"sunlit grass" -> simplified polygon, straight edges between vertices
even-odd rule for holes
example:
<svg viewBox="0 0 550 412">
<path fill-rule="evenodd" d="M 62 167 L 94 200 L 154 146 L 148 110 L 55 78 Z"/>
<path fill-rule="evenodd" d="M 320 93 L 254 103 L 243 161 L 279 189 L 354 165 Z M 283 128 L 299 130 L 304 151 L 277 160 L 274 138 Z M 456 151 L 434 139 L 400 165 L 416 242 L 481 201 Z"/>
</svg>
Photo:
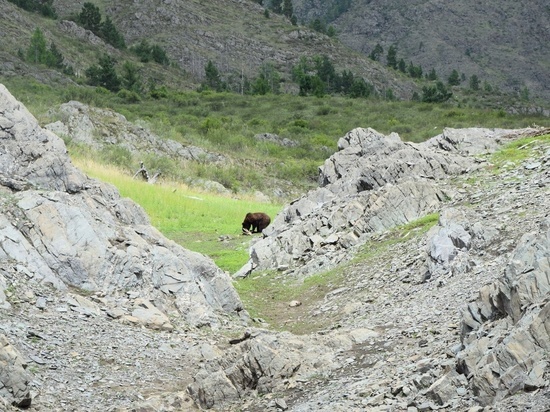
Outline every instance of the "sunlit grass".
<svg viewBox="0 0 550 412">
<path fill-rule="evenodd" d="M 213 258 L 217 265 L 230 272 L 236 272 L 248 259 L 248 247 L 251 237 L 242 235 L 241 223 L 247 212 L 263 211 L 274 218 L 281 208 L 281 205 L 260 202 L 250 199 L 236 198 L 197 191 L 179 183 L 169 182 L 150 184 L 123 173 L 116 167 L 102 165 L 89 159 L 73 158 L 73 163 L 90 176 L 115 185 L 122 196 L 132 199 L 144 209 L 150 218 L 152 225 L 159 229 L 164 235 L 179 243 L 186 248 L 208 255 Z"/>
<path fill-rule="evenodd" d="M 528 159 L 534 149 L 538 146 L 543 146 L 548 147 L 550 144 L 550 134 L 539 136 L 522 138 L 513 141 L 491 155 L 490 162 L 494 165 L 493 172 L 498 173 L 504 169 L 515 167 L 520 163 Z"/>
</svg>

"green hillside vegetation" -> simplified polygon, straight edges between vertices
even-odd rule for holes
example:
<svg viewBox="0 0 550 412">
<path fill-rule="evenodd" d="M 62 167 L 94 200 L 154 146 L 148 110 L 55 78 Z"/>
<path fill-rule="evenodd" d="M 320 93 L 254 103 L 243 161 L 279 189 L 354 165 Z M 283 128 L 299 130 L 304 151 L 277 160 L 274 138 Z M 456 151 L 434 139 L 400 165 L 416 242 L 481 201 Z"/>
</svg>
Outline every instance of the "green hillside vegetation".
<svg viewBox="0 0 550 412">
<path fill-rule="evenodd" d="M 139 161 L 144 160 L 150 170 L 159 170 L 166 179 L 188 183 L 195 178 L 217 181 L 235 193 L 246 193 L 258 190 L 269 192 L 277 185 L 292 197 L 317 185 L 318 168 L 336 149 L 337 140 L 354 127 L 371 127 L 383 133 L 397 132 L 405 140 L 418 142 L 441 133 L 444 128 L 485 127 L 514 128 L 549 124 L 549 119 L 540 116 L 510 115 L 501 110 L 478 109 L 448 105 L 328 96 L 323 97 L 267 94 L 250 96 L 226 92 L 219 93 L 210 91 L 199 92 L 162 89 L 156 98 L 144 94 L 138 102 L 128 101 L 125 94 L 109 92 L 105 89 L 82 86 L 55 87 L 20 78 L 4 78 L 0 76 L 0 80 L 44 124 L 57 120 L 48 109 L 71 99 L 91 105 L 110 108 L 124 115 L 128 120 L 147 127 L 158 136 L 226 155 L 230 160 L 220 165 L 203 162 L 183 162 L 162 157 L 134 158 L 128 151 L 115 147 L 93 154 L 98 162 L 116 165 L 133 174 L 139 167 Z M 272 133 L 295 142 L 295 146 L 282 146 L 272 142 L 258 140 L 254 136 L 261 133 Z M 76 156 L 82 149 L 88 156 L 89 148 L 80 148 L 67 141 L 70 153 Z"/>
</svg>

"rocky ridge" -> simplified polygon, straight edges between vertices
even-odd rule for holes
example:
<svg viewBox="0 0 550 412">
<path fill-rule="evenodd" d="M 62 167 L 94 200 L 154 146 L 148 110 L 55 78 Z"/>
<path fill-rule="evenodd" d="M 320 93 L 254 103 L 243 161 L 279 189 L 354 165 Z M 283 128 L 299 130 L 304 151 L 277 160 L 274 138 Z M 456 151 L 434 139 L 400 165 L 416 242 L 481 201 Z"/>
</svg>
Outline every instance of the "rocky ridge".
<svg viewBox="0 0 550 412">
<path fill-rule="evenodd" d="M 55 109 L 50 110 L 50 115 L 61 119 L 45 126 L 49 130 L 62 137 L 68 138 L 76 143 L 83 144 L 95 150 L 100 150 L 109 146 L 116 146 L 128 150 L 132 155 L 143 156 L 147 154 L 161 156 L 167 156 L 174 159 L 213 162 L 223 161 L 224 157 L 220 154 L 210 153 L 198 147 L 185 145 L 170 139 L 162 139 L 151 132 L 144 126 L 135 125 L 127 121 L 124 116 L 111 110 L 92 107 L 76 101 L 70 101 Z"/>
<path fill-rule="evenodd" d="M 286 207 L 264 232 L 266 236 L 252 245 L 250 261 L 235 276 L 244 276 L 254 270 L 274 269 L 298 276 L 307 276 L 320 270 L 328 270 L 351 258 L 355 249 L 365 243 L 372 234 L 412 221 L 437 210 L 449 199 L 456 195 L 456 189 L 440 184 L 449 178 L 475 170 L 483 166 L 483 161 L 475 157 L 495 150 L 502 142 L 519 133 L 508 130 L 471 129 L 461 130 L 446 129 L 442 134 L 420 144 L 403 142 L 396 133 L 385 136 L 371 129 L 358 128 L 350 132 L 338 141 L 338 152 L 329 158 L 320 169 L 319 188 L 308 193 Z"/>
<path fill-rule="evenodd" d="M 305 309 L 302 315 L 307 319 L 330 319 L 327 330 L 319 332 L 317 343 L 321 343 L 326 336 L 339 337 L 339 348 L 333 361 L 339 366 L 297 385 L 291 381 L 286 385 L 287 402 L 294 411 L 340 411 L 349 410 L 398 411 L 441 410 L 546 410 L 549 406 L 546 355 L 546 331 L 550 321 L 544 310 L 548 296 L 547 280 L 550 273 L 548 248 L 549 200 L 548 192 L 550 151 L 547 144 L 536 149 L 530 159 L 495 175 L 487 156 L 497 145 L 516 137 L 545 132 L 529 130 L 518 131 L 456 130 L 448 133 L 453 139 L 438 137 L 427 143 L 426 147 L 445 147 L 459 136 L 469 136 L 486 153 L 474 162 L 483 166 L 467 173 L 450 176 L 437 182 L 441 190 L 454 195 L 439 205 L 439 223 L 424 235 L 393 243 L 369 259 L 341 268 L 345 280 L 326 295 L 322 301 Z M 391 229 L 371 235 L 369 248 L 393 237 Z M 269 397 L 249 410 L 277 409 L 279 400 Z M 471 144 L 462 144 L 462 157 L 481 152 Z M 366 330 L 370 331 L 364 340 L 354 341 L 349 337 Z M 279 278 L 295 276 L 295 272 L 283 272 Z M 364 161 L 362 169 L 370 169 L 370 162 Z M 325 210 L 320 206 L 315 213 L 322 215 Z M 385 146 L 388 151 L 392 144 L 391 140 Z M 455 145 L 446 149 L 457 152 Z"/>
<path fill-rule="evenodd" d="M 404 197 L 402 202 L 389 203 L 396 210 L 410 210 L 409 203 L 429 208 L 383 215 L 394 225 L 409 221 L 428 211 L 439 212 L 438 223 L 426 232 L 415 226 L 403 233 L 391 226 L 365 232 L 364 245 L 377 251 L 360 260 L 339 265 L 344 277 L 322 299 L 306 305 L 289 304 L 288 312 L 301 311 L 302 319 L 326 325 L 313 334 L 301 335 L 271 331 L 248 319 L 227 277 L 205 258 L 174 245 L 150 227 L 140 207 L 120 198 L 113 188 L 89 179 L 71 166 L 61 140 L 37 125 L 33 117 L 2 88 L 0 115 L 2 207 L 0 294 L 0 398 L 7 410 L 30 403 L 29 411 L 178 411 L 208 408 L 215 410 L 372 411 L 546 410 L 549 406 L 546 355 L 549 263 L 550 151 L 546 137 L 517 150 L 529 150 L 530 156 L 520 164 L 510 163 L 496 173 L 488 155 L 502 144 L 520 137 L 548 134 L 548 130 L 529 129 L 508 131 L 478 129 L 450 130 L 419 147 L 401 142 L 397 136 L 383 136 L 370 129 L 355 130 L 340 141 L 340 151 L 326 162 L 321 177 L 322 193 L 338 193 L 315 213 L 323 216 L 326 207 L 337 209 L 337 197 L 344 203 L 370 192 L 382 198 L 395 187 L 430 188 L 413 193 L 436 193 L 433 204 Z M 294 203 L 285 212 L 273 230 L 308 223 Z M 394 151 L 415 159 L 412 165 L 389 161 Z M 277 274 L 279 280 L 308 276 L 285 268 Z M 86 226 L 100 226 L 92 237 Z M 319 244 L 319 254 L 332 253 Z M 377 170 L 387 170 L 383 180 Z"/>
</svg>

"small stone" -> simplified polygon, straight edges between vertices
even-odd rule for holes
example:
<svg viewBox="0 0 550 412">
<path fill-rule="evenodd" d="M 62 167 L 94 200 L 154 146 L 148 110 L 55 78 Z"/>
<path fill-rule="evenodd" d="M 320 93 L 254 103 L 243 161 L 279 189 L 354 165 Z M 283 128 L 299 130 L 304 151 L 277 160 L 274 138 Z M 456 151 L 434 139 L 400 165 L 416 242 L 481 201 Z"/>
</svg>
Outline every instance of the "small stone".
<svg viewBox="0 0 550 412">
<path fill-rule="evenodd" d="M 47 305 L 47 301 L 46 298 L 42 297 L 39 297 L 36 301 L 35 306 L 39 309 L 45 309 Z"/>
<path fill-rule="evenodd" d="M 287 404 L 285 400 L 281 398 L 278 398 L 274 400 L 275 404 L 276 407 L 281 410 L 286 411 L 288 408 Z"/>
</svg>

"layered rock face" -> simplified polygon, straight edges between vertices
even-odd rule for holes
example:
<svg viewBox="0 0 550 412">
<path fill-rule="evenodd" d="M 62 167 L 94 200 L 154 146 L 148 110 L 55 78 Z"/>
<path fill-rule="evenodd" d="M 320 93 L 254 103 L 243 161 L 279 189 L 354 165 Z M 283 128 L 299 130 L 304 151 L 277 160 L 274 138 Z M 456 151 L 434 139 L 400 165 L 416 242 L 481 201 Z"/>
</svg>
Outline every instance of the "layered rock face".
<svg viewBox="0 0 550 412">
<path fill-rule="evenodd" d="M 353 254 L 354 247 L 364 244 L 371 234 L 410 222 L 437 210 L 443 202 L 453 197 L 453 192 L 439 184 L 444 180 L 479 168 L 482 163 L 471 156 L 493 151 L 499 145 L 502 138 L 511 134 L 510 130 L 479 129 L 449 130 L 421 144 L 402 142 L 397 134 L 383 135 L 371 129 L 355 129 L 340 139 L 338 145 L 339 151 L 329 158 L 320 169 L 319 188 L 298 199 L 285 208 L 264 232 L 265 237 L 252 245 L 250 262 L 237 273 L 236 277 L 244 276 L 253 270 L 274 269 L 291 272 L 297 275 L 306 276 L 320 270 L 327 270 L 349 259 Z"/>
<path fill-rule="evenodd" d="M 90 291 L 100 290 L 110 294 L 126 290 L 134 289 L 162 305 L 173 306 L 192 324 L 209 324 L 217 322 L 216 310 L 235 314 L 242 306 L 229 278 L 208 258 L 185 249 L 165 238 L 152 226 L 143 210 L 131 201 L 121 198 L 114 187 L 91 180 L 71 165 L 62 140 L 52 133 L 39 127 L 33 116 L 1 86 L 1 135 L 0 170 L 3 186 L 0 244 L 3 258 L 12 260 L 23 266 L 37 279 L 60 288 L 71 286 Z"/>
<path fill-rule="evenodd" d="M 0 84 L 0 259 L 7 270 L 0 273 L 0 284 L 5 288 L 14 276 L 22 276 L 58 290 L 74 289 L 109 297 L 110 311 L 132 322 L 156 328 L 172 328 L 166 314 L 182 318 L 191 326 L 218 326 L 223 319 L 232 314 L 246 318 L 246 313 L 229 277 L 207 257 L 184 249 L 163 236 L 152 226 L 143 210 L 131 201 L 121 198 L 114 187 L 89 179 L 71 164 L 62 140 L 52 132 L 42 129 L 32 115 Z M 2 306 L 9 310 L 10 304 L 2 292 Z M 116 296 L 133 298 L 121 300 L 123 307 L 117 304 Z M 74 305 L 83 308 L 87 306 L 84 299 Z M 23 388 L 13 387 L 18 399 Z"/>
<path fill-rule="evenodd" d="M 51 111 L 61 119 L 44 127 L 60 136 L 70 138 L 75 142 L 83 144 L 94 149 L 101 149 L 107 146 L 115 145 L 126 150 L 133 155 L 148 155 L 166 156 L 180 160 L 199 160 L 209 162 L 224 161 L 223 155 L 208 152 L 198 147 L 192 146 L 185 146 L 173 140 L 161 138 L 152 133 L 144 127 L 128 122 L 124 116 L 111 110 L 92 107 L 76 101 L 70 101 Z"/>
<path fill-rule="evenodd" d="M 533 391 L 547 386 L 548 356 L 550 345 L 550 219 L 540 223 L 540 229 L 536 232 L 527 233 L 523 236 L 501 278 L 494 282 L 481 288 L 478 299 L 469 304 L 463 315 L 462 332 L 462 340 L 465 348 L 459 355 L 459 369 L 464 374 L 471 377 L 472 388 L 482 403 L 487 404 L 522 391 Z"/>
</svg>

